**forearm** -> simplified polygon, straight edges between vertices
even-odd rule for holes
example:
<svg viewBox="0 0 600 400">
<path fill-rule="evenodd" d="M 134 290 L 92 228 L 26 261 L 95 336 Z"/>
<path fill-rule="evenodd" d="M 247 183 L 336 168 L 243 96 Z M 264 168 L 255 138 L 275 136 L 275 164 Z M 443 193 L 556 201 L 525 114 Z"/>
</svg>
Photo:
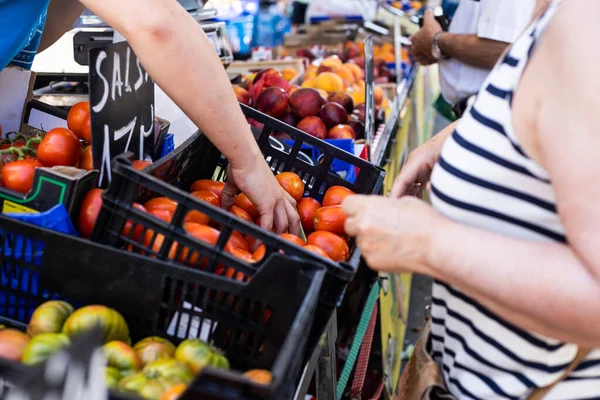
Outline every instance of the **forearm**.
<svg viewBox="0 0 600 400">
<path fill-rule="evenodd" d="M 85 6 L 77 0 L 51 0 L 48 8 L 48 12 L 45 26 L 39 48 L 38 49 L 38 53 L 43 51 L 49 47 L 62 37 L 66 32 L 70 30 L 77 19 L 85 9 Z"/>
<path fill-rule="evenodd" d="M 261 155 L 259 149 L 236 99 L 227 74 L 209 40 L 201 28 L 187 12 L 174 0 L 163 0 L 143 1 L 131 0 L 123 3 L 119 0 L 83 0 L 89 8 L 123 34 L 149 73 L 155 81 L 226 156 L 233 165 L 243 165 L 246 161 Z M 132 15 L 138 16 L 133 23 Z"/>
<path fill-rule="evenodd" d="M 508 46 L 508 43 L 485 39 L 480 38 L 476 35 L 459 35 L 445 32 L 441 34 L 439 38 L 439 44 L 440 48 L 444 54 L 450 57 L 472 66 L 485 69 L 492 69 L 495 65 L 502 54 Z"/>
<path fill-rule="evenodd" d="M 525 241 L 477 229 L 446 220 L 431 230 L 437 232 L 431 241 L 428 274 L 459 288 L 508 321 L 518 326 L 553 338 L 586 346 L 600 346 L 600 285 L 597 279 L 568 246 L 555 243 Z"/>
</svg>

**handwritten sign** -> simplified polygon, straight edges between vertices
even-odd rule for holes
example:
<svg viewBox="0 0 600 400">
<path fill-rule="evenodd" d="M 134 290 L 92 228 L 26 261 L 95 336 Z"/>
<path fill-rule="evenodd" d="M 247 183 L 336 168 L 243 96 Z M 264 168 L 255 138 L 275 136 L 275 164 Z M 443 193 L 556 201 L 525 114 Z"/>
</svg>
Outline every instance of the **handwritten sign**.
<svg viewBox="0 0 600 400">
<path fill-rule="evenodd" d="M 105 360 L 101 345 L 101 333 L 97 330 L 93 330 L 73 339 L 69 347 L 52 355 L 44 364 L 29 368 L 27 373 L 21 374 L 21 378 L 14 381 L 14 385 L 4 398 L 8 400 L 23 400 L 52 399 L 75 400 L 83 399 L 92 400 L 108 400 L 108 394 L 104 374 Z"/>
<path fill-rule="evenodd" d="M 154 154 L 154 83 L 126 41 L 90 50 L 89 75 L 93 155 L 94 167 L 100 171 L 100 185 L 104 186 L 111 181 L 110 162 L 116 156 L 125 152 L 132 152 L 135 159 L 145 159 Z"/>
</svg>

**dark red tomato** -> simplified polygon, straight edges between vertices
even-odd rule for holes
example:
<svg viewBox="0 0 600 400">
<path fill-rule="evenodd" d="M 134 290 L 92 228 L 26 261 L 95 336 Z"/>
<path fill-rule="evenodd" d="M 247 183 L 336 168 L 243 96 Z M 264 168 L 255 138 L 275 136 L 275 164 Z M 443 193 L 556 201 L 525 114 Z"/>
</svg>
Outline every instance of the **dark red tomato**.
<svg viewBox="0 0 600 400">
<path fill-rule="evenodd" d="M 259 215 L 258 211 L 256 207 L 249 199 L 245 194 L 242 193 L 237 196 L 233 205 L 238 207 L 242 209 L 248 213 L 252 219 L 256 219 Z"/>
<path fill-rule="evenodd" d="M 217 195 L 220 204 L 221 200 L 221 194 L 224 187 L 226 183 L 210 180 L 202 179 L 202 180 L 195 181 L 191 187 L 190 192 L 193 192 L 203 190 L 207 190 L 212 192 Z"/>
<path fill-rule="evenodd" d="M 86 170 L 93 170 L 92 147 L 91 145 L 85 148 L 82 152 L 78 167 L 81 169 Z"/>
<path fill-rule="evenodd" d="M 316 231 L 322 230 L 331 232 L 340 235 L 345 235 L 344 225 L 346 220 L 346 215 L 343 211 L 341 206 L 330 206 L 328 207 L 323 207 L 317 210 L 314 220 L 314 226 Z"/>
<path fill-rule="evenodd" d="M 123 228 L 122 235 L 126 237 L 130 237 L 132 229 L 134 230 L 133 235 L 131 238 L 136 241 L 138 241 L 142 234 L 143 230 L 143 226 L 135 224 L 132 220 L 127 220 Z M 147 212 L 144 206 L 138 203 L 133 203 L 133 207 L 140 211 Z M 135 225 L 135 229 L 134 229 L 134 225 Z"/>
<path fill-rule="evenodd" d="M 90 106 L 89 102 L 81 102 L 74 105 L 71 109 L 68 114 L 67 121 L 68 128 L 79 138 L 85 140 L 83 136 L 83 128 L 86 122 L 86 121 L 90 119 Z"/>
<path fill-rule="evenodd" d="M 48 132 L 40 144 L 37 151 L 37 158 L 45 167 L 64 166 L 76 166 L 80 160 L 81 154 L 81 143 L 74 133 L 67 129 L 63 128 L 56 128 Z"/>
<path fill-rule="evenodd" d="M 219 198 L 216 194 L 211 191 L 207 190 L 199 190 L 192 192 L 191 195 L 201 200 L 211 204 L 217 207 L 220 207 L 220 203 Z"/>
<path fill-rule="evenodd" d="M 92 143 L 91 122 L 91 118 L 90 114 L 88 114 L 85 119 L 82 128 L 82 137 L 86 142 L 90 144 Z"/>
<path fill-rule="evenodd" d="M 313 245 L 320 248 L 325 251 L 332 260 L 338 262 L 347 260 L 349 256 L 349 250 L 348 245 L 344 239 L 333 233 L 326 231 L 317 231 L 308 236 L 307 241 L 307 245 Z"/>
<path fill-rule="evenodd" d="M 1 170 L 2 185 L 7 188 L 21 193 L 26 194 L 31 190 L 33 183 L 35 173 L 35 169 L 42 166 L 38 161 L 27 159 L 25 160 L 19 160 L 10 162 L 4 165 Z"/>
<path fill-rule="evenodd" d="M 295 235 L 287 233 L 285 233 L 280 235 L 280 237 L 284 239 L 301 247 L 304 247 L 305 245 L 304 241 L 299 237 Z"/>
<path fill-rule="evenodd" d="M 310 197 L 306 197 L 301 199 L 298 203 L 298 208 L 297 210 L 300 217 L 301 223 L 305 233 L 308 234 L 312 233 L 315 229 L 314 223 L 316 211 L 321 208 L 321 204 L 315 199 Z"/>
<path fill-rule="evenodd" d="M 172 215 L 175 213 L 177 206 L 177 202 L 165 197 L 159 197 L 152 199 L 145 203 L 144 206 L 149 212 L 156 208 L 168 210 Z"/>
<path fill-rule="evenodd" d="M 92 234 L 97 219 L 102 206 L 102 197 L 103 189 L 92 189 L 85 197 L 81 205 L 78 223 L 80 235 L 86 238 L 90 238 Z"/>
<path fill-rule="evenodd" d="M 298 202 L 300 201 L 304 194 L 305 186 L 301 178 L 296 174 L 292 172 L 282 172 L 276 176 L 276 178 L 282 188 L 289 194 Z"/>
<path fill-rule="evenodd" d="M 151 162 L 144 160 L 136 160 L 132 162 L 132 165 L 134 169 L 141 171 L 152 164 Z"/>
</svg>

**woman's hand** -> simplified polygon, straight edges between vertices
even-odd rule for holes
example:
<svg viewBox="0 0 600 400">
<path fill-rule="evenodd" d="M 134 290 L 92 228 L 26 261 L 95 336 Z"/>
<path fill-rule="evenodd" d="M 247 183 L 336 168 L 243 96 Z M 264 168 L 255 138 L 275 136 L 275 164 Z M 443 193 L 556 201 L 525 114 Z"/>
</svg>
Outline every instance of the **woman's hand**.
<svg viewBox="0 0 600 400">
<path fill-rule="evenodd" d="M 433 168 L 439 159 L 444 142 L 454 131 L 460 119 L 446 127 L 428 141 L 410 153 L 406 164 L 402 168 L 399 175 L 395 179 L 391 192 L 391 198 L 397 198 L 408 195 L 422 198 L 424 190 L 429 182 Z"/>
<path fill-rule="evenodd" d="M 240 191 L 247 195 L 257 208 L 260 215 L 261 227 L 269 231 L 273 230 L 277 233 L 284 233 L 289 232 L 298 236 L 300 229 L 300 220 L 296 208 L 296 202 L 289 194 L 282 189 L 262 156 L 256 156 L 252 161 L 242 166 L 238 166 L 232 163 L 228 166 L 227 181 L 222 193 L 222 207 L 228 210 L 232 206 L 236 196 Z"/>
<path fill-rule="evenodd" d="M 404 272 L 414 272 L 426 274 L 429 269 L 429 257 L 432 239 L 432 235 L 439 230 L 445 219 L 428 205 L 422 201 L 411 197 L 405 197 L 400 199 L 386 198 L 378 196 L 357 196 L 348 197 L 343 204 L 343 209 L 347 216 L 345 228 L 347 234 L 356 238 L 356 242 L 369 266 L 376 270 L 399 273 Z"/>
</svg>

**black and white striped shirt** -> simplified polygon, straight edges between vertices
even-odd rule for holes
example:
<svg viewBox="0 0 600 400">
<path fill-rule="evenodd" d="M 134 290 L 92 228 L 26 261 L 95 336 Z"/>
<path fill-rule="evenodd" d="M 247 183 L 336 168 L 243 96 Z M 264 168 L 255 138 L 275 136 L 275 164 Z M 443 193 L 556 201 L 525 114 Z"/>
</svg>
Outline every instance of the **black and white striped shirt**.
<svg viewBox="0 0 600 400">
<path fill-rule="evenodd" d="M 455 221 L 514 237 L 530 240 L 566 242 L 564 230 L 556 208 L 555 195 L 547 172 L 524 152 L 513 129 L 511 104 L 512 94 L 518 84 L 536 43 L 555 13 L 560 0 L 555 0 L 545 14 L 520 37 L 487 78 L 475 102 L 444 145 L 440 159 L 432 174 L 432 203 L 437 210 Z M 576 356 L 577 346 L 544 337 L 532 332 L 525 331 L 505 321 L 460 291 L 442 282 L 435 282 L 433 292 L 432 319 L 432 350 L 434 358 L 442 365 L 446 382 L 452 394 L 461 399 L 523 399 L 533 390 L 555 382 Z M 571 376 L 554 388 L 547 399 L 600 399 L 600 349 L 592 352 Z"/>
</svg>

